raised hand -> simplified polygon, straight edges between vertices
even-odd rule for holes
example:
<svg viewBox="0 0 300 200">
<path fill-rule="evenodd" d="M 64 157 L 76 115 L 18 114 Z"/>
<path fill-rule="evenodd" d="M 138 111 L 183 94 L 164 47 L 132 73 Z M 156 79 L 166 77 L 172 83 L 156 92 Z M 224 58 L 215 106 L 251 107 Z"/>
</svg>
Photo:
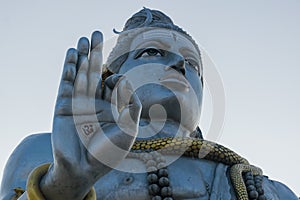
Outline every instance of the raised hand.
<svg viewBox="0 0 300 200">
<path fill-rule="evenodd" d="M 99 178 L 104 175 L 115 166 L 126 156 L 134 141 L 138 131 L 138 126 L 141 110 L 141 104 L 126 77 L 118 75 L 114 75 L 106 80 L 106 91 L 114 89 L 113 96 L 111 97 L 104 94 L 101 77 L 102 71 L 102 48 L 103 38 L 102 33 L 96 31 L 92 35 L 90 46 L 88 38 L 81 38 L 78 43 L 77 49 L 68 49 L 64 65 L 54 114 L 52 140 L 53 148 L 54 162 L 43 179 L 41 185 L 42 190 L 46 197 L 50 199 L 83 199 L 85 195 Z M 102 96 L 106 97 L 105 101 Z"/>
</svg>

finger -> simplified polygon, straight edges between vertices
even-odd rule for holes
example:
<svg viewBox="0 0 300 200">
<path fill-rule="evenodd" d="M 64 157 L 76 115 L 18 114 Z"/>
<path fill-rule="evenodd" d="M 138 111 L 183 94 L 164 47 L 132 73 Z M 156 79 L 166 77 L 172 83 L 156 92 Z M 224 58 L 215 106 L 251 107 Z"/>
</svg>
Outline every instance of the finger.
<svg viewBox="0 0 300 200">
<path fill-rule="evenodd" d="M 129 110 L 133 120 L 136 124 L 139 124 L 139 120 L 141 115 L 142 105 L 136 93 L 134 93 L 133 92 L 132 97 L 129 103 L 129 107 L 130 105 Z"/>
<path fill-rule="evenodd" d="M 77 47 L 77 48 L 79 55 L 88 55 L 89 51 L 89 40 L 85 37 L 81 37 L 78 42 Z"/>
<path fill-rule="evenodd" d="M 89 64 L 88 60 L 86 56 L 85 55 L 82 59 L 81 64 L 77 73 L 77 74 L 74 86 L 74 93 L 75 97 L 78 96 L 85 96 L 87 94 L 88 80 L 87 75 Z"/>
<path fill-rule="evenodd" d="M 88 62 L 89 44 L 89 40 L 85 37 L 81 37 L 78 42 L 77 46 L 78 56 L 78 60 L 77 65 L 76 67 L 78 72 L 77 73 L 75 82 L 74 87 L 74 92 L 75 96 L 86 95 L 87 91 L 87 87 L 88 83 L 87 74 L 89 65 Z"/>
<path fill-rule="evenodd" d="M 100 82 L 101 84 L 102 66 L 102 61 L 103 57 L 102 53 L 103 47 L 103 36 L 101 32 L 97 31 L 95 31 L 92 35 L 91 43 L 90 64 L 88 75 L 89 84 L 88 87 L 88 95 L 92 97 L 95 97 L 96 90 L 102 88 L 97 88 Z"/>
<path fill-rule="evenodd" d="M 138 124 L 138 120 L 139 121 L 142 108 L 142 105 L 136 93 L 133 93 L 129 103 L 122 111 L 120 115 L 120 118 L 123 118 L 119 120 L 123 121 L 127 119 L 124 118 L 123 120 L 124 113 L 128 114 L 126 115 L 130 114 L 130 119 L 136 124 Z"/>
<path fill-rule="evenodd" d="M 105 98 L 109 99 L 110 96 L 110 101 L 112 104 L 117 106 L 118 105 L 119 97 L 120 94 L 118 93 L 120 92 L 118 88 L 120 83 L 122 79 L 125 79 L 125 76 L 118 77 L 114 75 L 110 76 L 112 77 L 106 79 L 107 88 L 105 88 L 105 90 L 107 89 L 107 96 L 109 96 Z M 118 107 L 117 110 L 119 110 Z"/>
<path fill-rule="evenodd" d="M 77 70 L 79 70 L 79 66 L 80 67 L 83 60 L 86 60 L 84 59 L 88 56 L 89 50 L 89 40 L 85 37 L 81 37 L 78 42 L 77 46 L 78 56 L 79 54 L 77 65 Z"/>
<path fill-rule="evenodd" d="M 126 107 L 129 103 L 133 93 L 133 89 L 131 85 L 127 79 L 126 78 L 122 78 L 118 83 L 117 88 L 117 107 L 119 112 L 121 112 L 125 106 Z"/>
<path fill-rule="evenodd" d="M 138 131 L 139 122 L 141 113 L 142 107 L 141 103 L 137 95 L 134 93 L 128 105 L 126 105 L 120 113 L 118 120 L 118 125 L 121 130 L 126 133 L 130 135 L 135 137 L 137 135 Z"/>
<path fill-rule="evenodd" d="M 78 54 L 76 50 L 77 49 L 72 48 L 68 49 L 68 50 L 66 54 L 65 63 L 64 63 L 62 75 L 59 88 L 58 95 L 58 99 L 72 97 L 73 89 L 73 85 L 75 80 L 76 74 L 76 66 L 78 58 Z"/>
<path fill-rule="evenodd" d="M 112 92 L 115 87 L 117 83 L 120 79 L 123 76 L 119 74 L 114 74 L 105 79 L 104 84 L 103 94 L 102 96 L 105 101 L 111 102 L 111 98 Z"/>
</svg>

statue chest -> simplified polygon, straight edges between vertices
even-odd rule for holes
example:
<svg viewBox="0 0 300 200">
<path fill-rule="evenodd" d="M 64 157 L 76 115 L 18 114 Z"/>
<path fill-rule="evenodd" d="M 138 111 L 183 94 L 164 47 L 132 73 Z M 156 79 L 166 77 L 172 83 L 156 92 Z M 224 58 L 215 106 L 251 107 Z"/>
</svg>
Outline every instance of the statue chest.
<svg viewBox="0 0 300 200">
<path fill-rule="evenodd" d="M 210 199 L 211 193 L 213 188 L 212 185 L 215 184 L 216 169 L 217 163 L 183 157 L 175 160 L 172 156 L 170 159 L 175 161 L 170 164 L 167 168 L 168 172 L 168 177 L 172 191 L 172 195 L 174 199 L 200 199 L 198 200 Z M 149 181 L 147 180 L 147 176 L 145 164 L 141 161 L 136 159 L 127 159 L 116 168 L 119 170 L 113 170 L 102 178 L 95 184 L 98 199 L 107 199 L 112 200 L 116 199 L 129 200 L 144 200 L 151 199 L 148 188 L 149 188 Z"/>
</svg>

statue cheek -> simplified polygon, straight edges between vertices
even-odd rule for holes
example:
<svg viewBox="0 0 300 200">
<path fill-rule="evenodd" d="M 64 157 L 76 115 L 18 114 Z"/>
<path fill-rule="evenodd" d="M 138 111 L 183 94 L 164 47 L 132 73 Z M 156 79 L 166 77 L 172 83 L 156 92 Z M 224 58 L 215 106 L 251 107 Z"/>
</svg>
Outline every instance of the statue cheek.
<svg viewBox="0 0 300 200">
<path fill-rule="evenodd" d="M 197 99 L 197 103 L 193 105 L 196 107 L 200 108 L 201 111 L 203 96 L 203 87 L 201 82 L 199 78 L 198 80 L 198 76 L 197 79 L 190 82 L 192 90 L 190 91 L 189 98 Z"/>
<path fill-rule="evenodd" d="M 201 115 L 200 109 L 198 109 L 195 107 L 189 107 L 183 112 L 182 117 L 182 122 L 181 122 L 184 127 L 185 127 L 190 131 L 194 131 L 199 124 L 200 122 L 200 113 Z"/>
</svg>

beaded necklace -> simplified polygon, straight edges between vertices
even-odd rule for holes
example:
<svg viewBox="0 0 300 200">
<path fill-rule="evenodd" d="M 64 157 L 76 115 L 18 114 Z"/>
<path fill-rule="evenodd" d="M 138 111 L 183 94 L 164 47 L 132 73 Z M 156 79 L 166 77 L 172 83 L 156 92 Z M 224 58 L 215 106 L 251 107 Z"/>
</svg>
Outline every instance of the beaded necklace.
<svg viewBox="0 0 300 200">
<path fill-rule="evenodd" d="M 166 164 L 166 160 L 163 156 L 163 155 L 156 151 L 151 151 L 153 152 L 143 153 L 139 153 L 131 154 L 130 158 L 131 157 L 137 158 L 141 160 L 145 163 L 147 171 L 148 191 L 152 198 L 152 200 L 173 200 L 172 193 L 172 187 L 170 186 L 170 182 L 168 176 L 168 170 Z"/>
<path fill-rule="evenodd" d="M 145 163 L 147 171 L 148 190 L 149 194 L 152 198 L 152 200 L 173 200 L 173 194 L 171 184 L 168 177 L 168 169 L 166 165 L 166 159 L 162 154 L 157 151 L 152 150 L 148 149 L 143 150 L 139 149 L 137 150 L 133 150 L 129 155 L 129 157 L 139 159 Z M 266 196 L 264 195 L 264 191 L 262 187 L 263 175 L 255 175 L 250 171 L 242 173 L 242 175 L 247 191 L 247 195 L 249 200 L 267 200 Z M 195 157 L 191 154 L 184 154 L 184 156 L 190 156 Z"/>
</svg>

